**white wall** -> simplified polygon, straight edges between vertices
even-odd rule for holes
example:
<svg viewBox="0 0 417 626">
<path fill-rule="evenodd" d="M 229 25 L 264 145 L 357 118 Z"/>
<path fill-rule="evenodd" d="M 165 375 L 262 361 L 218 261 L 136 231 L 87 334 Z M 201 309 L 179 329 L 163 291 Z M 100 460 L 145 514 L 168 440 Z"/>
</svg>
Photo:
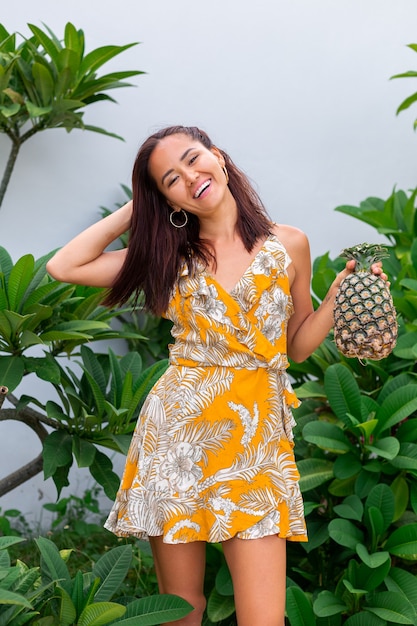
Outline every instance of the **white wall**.
<svg viewBox="0 0 417 626">
<path fill-rule="evenodd" d="M 148 73 L 133 80 L 137 87 L 113 92 L 119 104 L 102 103 L 91 106 L 85 120 L 124 136 L 126 143 L 90 133 L 51 130 L 34 137 L 22 148 L 0 215 L 0 243 L 16 258 L 31 251 L 37 257 L 59 246 L 84 227 L 99 218 L 99 205 L 111 207 L 120 199 L 119 183 L 130 184 L 131 167 L 139 144 L 151 132 L 171 123 L 194 124 L 206 129 L 218 145 L 227 150 L 254 182 L 274 220 L 299 225 L 310 237 L 313 258 L 329 250 L 334 257 L 342 247 L 377 237 L 372 229 L 333 210 L 338 204 L 356 204 L 370 195 L 386 198 L 394 187 L 406 189 L 416 186 L 417 137 L 412 128 L 417 106 L 397 117 L 394 112 L 401 101 L 417 89 L 417 79 L 390 81 L 390 75 L 417 67 L 417 55 L 405 46 L 417 41 L 417 4 L 415 0 L 216 0 L 202 3 L 191 0 L 119 0 L 118 4 L 96 0 L 74 0 L 69 4 L 44 0 L 3 3 L 0 20 L 8 30 L 28 34 L 27 23 L 46 24 L 59 36 L 68 20 L 85 31 L 87 50 L 103 45 L 143 42 L 112 61 L 111 69 L 141 69 Z M 0 425 L 0 474 L 37 454 L 38 442 L 8 422 Z M 55 499 L 54 487 L 40 480 L 34 480 L 3 499 L 0 507 L 15 506 L 26 512 L 37 506 L 38 488 L 44 492 L 39 502 Z M 7 138 L 0 134 L 0 166 L 2 171 L 9 147 Z"/>
</svg>

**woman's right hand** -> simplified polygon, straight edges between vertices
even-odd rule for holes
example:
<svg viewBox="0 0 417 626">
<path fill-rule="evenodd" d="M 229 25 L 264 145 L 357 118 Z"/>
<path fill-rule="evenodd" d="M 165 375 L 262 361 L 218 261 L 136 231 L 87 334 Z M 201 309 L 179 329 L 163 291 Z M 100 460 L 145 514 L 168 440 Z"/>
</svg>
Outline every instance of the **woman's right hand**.
<svg viewBox="0 0 417 626">
<path fill-rule="evenodd" d="M 129 201 L 119 209 L 87 228 L 60 249 L 48 262 L 46 268 L 49 274 L 57 280 L 77 284 L 110 288 L 120 271 L 126 256 L 126 249 L 106 251 L 107 247 L 130 228 L 133 205 L 133 201 Z"/>
</svg>

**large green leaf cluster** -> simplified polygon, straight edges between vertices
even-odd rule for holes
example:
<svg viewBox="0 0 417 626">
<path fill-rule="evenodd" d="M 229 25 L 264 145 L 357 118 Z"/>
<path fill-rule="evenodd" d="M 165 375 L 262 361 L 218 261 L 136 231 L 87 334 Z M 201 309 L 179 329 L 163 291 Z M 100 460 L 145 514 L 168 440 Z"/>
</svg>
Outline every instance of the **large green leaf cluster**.
<svg viewBox="0 0 417 626">
<path fill-rule="evenodd" d="M 5 626 L 21 626 L 29 623 L 35 626 L 104 626 L 116 623 L 125 626 L 152 626 L 168 621 L 178 620 L 188 614 L 192 609 L 188 602 L 178 597 L 170 595 L 158 595 L 139 598 L 120 596 L 120 589 L 132 563 L 132 545 L 122 545 L 105 552 L 92 566 L 91 571 L 83 572 L 79 570 L 72 576 L 67 564 L 71 551 L 67 550 L 59 551 L 55 543 L 44 537 L 39 537 L 36 542 L 40 555 L 40 566 L 31 568 L 19 560 L 13 565 L 7 548 L 23 540 L 17 537 L 2 536 L 0 540 L 0 625 Z"/>
<path fill-rule="evenodd" d="M 382 361 L 360 361 L 343 357 L 336 349 L 331 335 L 304 364 L 292 364 L 290 370 L 296 382 L 297 392 L 303 403 L 296 411 L 295 447 L 310 542 L 304 545 L 290 545 L 287 593 L 287 614 L 291 626 L 322 626 L 382 626 L 390 624 L 417 624 L 417 282 L 417 230 L 416 191 L 409 193 L 395 190 L 388 199 L 369 198 L 357 206 L 340 206 L 337 210 L 369 224 L 388 240 L 389 257 L 383 264 L 388 275 L 399 322 L 399 338 L 393 353 Z M 344 262 L 324 255 L 315 261 L 313 283 L 318 303 Z"/>
<path fill-rule="evenodd" d="M 115 102 L 107 91 L 129 85 L 125 80 L 143 72 L 130 70 L 113 72 L 99 76 L 97 73 L 104 64 L 136 43 L 121 46 L 111 45 L 103 46 L 86 53 L 84 32 L 68 22 L 65 27 L 64 37 L 62 42 L 47 26 L 44 30 L 33 24 L 27 24 L 32 34 L 19 43 L 16 33 L 9 33 L 4 26 L 0 23 L 0 130 L 14 137 L 29 122 L 32 129 L 64 128 L 68 131 L 78 128 L 109 134 L 103 129 L 83 123 L 83 108 L 94 102 L 105 100 Z"/>
<path fill-rule="evenodd" d="M 60 283 L 52 279 L 45 270 L 49 254 L 36 261 L 31 255 L 22 256 L 15 264 L 5 248 L 0 248 L 0 386 L 7 387 L 10 392 L 17 390 L 25 376 L 32 375 L 51 384 L 51 396 L 44 402 L 33 396 L 8 394 L 15 409 L 0 408 L 0 420 L 14 419 L 24 423 L 38 434 L 42 442 L 42 464 L 34 463 L 34 474 L 43 467 L 45 478 L 52 477 L 59 493 L 68 483 L 68 475 L 75 459 L 79 467 L 88 467 L 92 475 L 110 498 L 114 498 L 120 478 L 113 472 L 110 457 L 101 449 L 126 453 L 139 410 L 151 387 L 167 366 L 167 359 L 162 359 L 146 367 L 138 351 L 127 352 L 123 357 L 118 357 L 110 347 L 105 354 L 95 353 L 87 344 L 101 340 L 139 338 L 139 333 L 115 329 L 111 321 L 123 311 L 108 309 L 100 304 L 105 290 Z M 11 484 L 5 478 L 0 483 L 0 493 L 8 490 Z"/>
<path fill-rule="evenodd" d="M 0 185 L 0 207 L 8 186 L 18 154 L 23 143 L 39 132 L 53 128 L 63 128 L 68 132 L 77 129 L 92 131 L 120 139 L 121 137 L 100 127 L 84 123 L 84 113 L 87 106 L 100 101 L 116 102 L 107 92 L 132 85 L 125 79 L 144 73 L 135 69 L 99 74 L 104 65 L 136 44 L 102 46 L 86 53 L 84 32 L 68 21 L 61 41 L 46 25 L 44 29 L 28 23 L 31 35 L 27 37 L 7 31 L 4 25 L 0 24 L 0 133 L 7 135 L 11 142 L 11 147 Z"/>
</svg>

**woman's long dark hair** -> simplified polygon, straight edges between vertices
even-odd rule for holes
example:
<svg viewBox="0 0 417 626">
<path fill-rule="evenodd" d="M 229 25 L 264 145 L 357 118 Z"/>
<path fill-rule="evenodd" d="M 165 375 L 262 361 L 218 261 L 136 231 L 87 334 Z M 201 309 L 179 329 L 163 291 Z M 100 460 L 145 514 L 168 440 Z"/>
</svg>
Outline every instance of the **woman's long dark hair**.
<svg viewBox="0 0 417 626">
<path fill-rule="evenodd" d="M 133 293 L 136 298 L 143 292 L 145 308 L 157 315 L 163 314 L 168 307 L 169 299 L 181 266 L 185 259 L 190 273 L 194 273 L 198 261 L 208 264 L 215 259 L 210 243 L 199 238 L 199 219 L 191 213 L 187 213 L 188 221 L 184 228 L 176 228 L 171 225 L 169 217 L 172 210 L 149 172 L 149 159 L 154 149 L 162 139 L 170 135 L 183 134 L 197 141 L 210 150 L 213 144 L 207 134 L 196 127 L 172 126 L 159 131 L 148 138 L 140 148 L 135 161 L 132 178 L 133 202 L 133 209 L 127 256 L 119 274 L 116 279 L 104 302 L 108 306 L 125 303 Z M 267 237 L 271 229 L 271 222 L 259 197 L 250 184 L 247 178 L 236 166 L 225 151 L 221 151 L 229 176 L 228 186 L 237 204 L 238 214 L 236 228 L 246 248 L 250 252 L 258 240 Z"/>
</svg>

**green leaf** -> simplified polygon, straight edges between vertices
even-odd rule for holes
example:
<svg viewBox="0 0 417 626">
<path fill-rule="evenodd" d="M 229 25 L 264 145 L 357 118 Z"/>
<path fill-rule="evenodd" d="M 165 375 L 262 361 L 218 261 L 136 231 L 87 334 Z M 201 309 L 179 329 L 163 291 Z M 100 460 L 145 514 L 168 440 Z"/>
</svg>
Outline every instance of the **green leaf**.
<svg viewBox="0 0 417 626">
<path fill-rule="evenodd" d="M 307 423 L 303 430 L 303 438 L 307 441 L 316 445 L 321 448 L 337 454 L 344 454 L 352 449 L 352 445 L 341 428 L 334 424 L 323 421 L 316 421 Z"/>
<path fill-rule="evenodd" d="M 334 467 L 334 473 L 335 477 L 342 480 L 353 477 L 359 473 L 362 467 L 362 465 L 358 458 L 355 454 L 349 452 L 340 456 L 335 460 Z"/>
<path fill-rule="evenodd" d="M 358 543 L 364 543 L 364 533 L 348 520 L 338 519 L 334 519 L 330 521 L 328 528 L 330 537 L 338 544 L 356 551 L 356 547 Z"/>
<path fill-rule="evenodd" d="M 313 519 L 307 519 L 308 536 L 309 538 L 308 542 L 302 543 L 302 547 L 308 554 L 312 552 L 317 548 L 327 542 L 329 538 L 328 527 L 327 521 L 323 522 L 321 519 L 317 520 Z"/>
<path fill-rule="evenodd" d="M 21 543 L 26 540 L 24 538 L 15 536 L 0 536 L 0 551 L 2 550 L 6 550 L 10 547 L 16 544 Z"/>
<path fill-rule="evenodd" d="M 28 254 L 19 259 L 11 270 L 8 282 L 8 294 L 9 306 L 11 310 L 18 312 L 20 311 L 19 306 L 26 290 L 30 284 L 34 268 L 34 258 L 32 255 Z"/>
<path fill-rule="evenodd" d="M 359 557 L 364 564 L 368 567 L 372 569 L 377 568 L 388 560 L 390 560 L 390 556 L 387 551 L 377 552 L 370 554 L 367 549 L 363 544 L 358 543 L 356 547 L 356 551 Z"/>
<path fill-rule="evenodd" d="M 410 96 L 403 100 L 401 104 L 398 107 L 396 113 L 398 114 L 402 111 L 408 109 L 411 105 L 417 101 L 417 93 L 414 93 L 414 94 Z M 398 75 L 392 78 L 397 78 L 401 76 Z"/>
<path fill-rule="evenodd" d="M 0 386 L 6 386 L 10 392 L 14 391 L 22 381 L 24 373 L 24 361 L 23 357 L 15 356 L 1 356 L 0 361 Z"/>
<path fill-rule="evenodd" d="M 22 106 L 18 103 L 14 103 L 8 106 L 4 106 L 4 105 L 0 106 L 0 111 L 2 115 L 6 118 L 8 118 L 12 117 L 17 114 L 20 110 Z"/>
<path fill-rule="evenodd" d="M 235 612 L 235 607 L 234 600 L 233 596 L 228 596 L 220 595 L 214 587 L 209 596 L 207 604 L 207 614 L 211 622 L 217 623 L 222 620 L 224 620 Z"/>
<path fill-rule="evenodd" d="M 368 496 L 374 487 L 378 484 L 380 472 L 375 472 L 367 471 L 367 465 L 361 471 L 357 477 L 355 483 L 355 493 L 362 499 Z"/>
<path fill-rule="evenodd" d="M 0 605 L 12 605 L 19 606 L 31 609 L 33 608 L 33 605 L 22 595 L 6 589 L 0 587 Z"/>
<path fill-rule="evenodd" d="M 344 624 L 344 626 L 386 626 L 386 621 L 382 620 L 375 615 L 366 611 L 361 611 L 355 614 L 348 618 Z"/>
<path fill-rule="evenodd" d="M 123 606 L 114 602 L 95 602 L 94 604 L 86 606 L 82 612 L 77 623 L 77 626 L 105 626 L 122 617 L 126 611 L 126 607 Z"/>
<path fill-rule="evenodd" d="M 39 99 L 42 106 L 45 107 L 49 106 L 53 97 L 54 91 L 54 80 L 48 68 L 44 64 L 35 62 L 32 66 L 32 72 L 36 88 L 39 95 Z"/>
<path fill-rule="evenodd" d="M 415 607 L 417 607 L 417 579 L 414 574 L 398 567 L 392 567 L 389 574 L 385 580 L 385 583 L 389 591 L 394 591 L 403 594 L 411 603 Z"/>
<path fill-rule="evenodd" d="M 114 500 L 120 483 L 120 479 L 112 470 L 113 466 L 110 459 L 104 454 L 98 450 L 96 452 L 94 461 L 90 466 L 90 471 L 92 475 L 99 484 L 102 485 L 107 496 L 112 500 Z"/>
<path fill-rule="evenodd" d="M 100 585 L 94 596 L 95 602 L 101 602 L 108 601 L 117 594 L 129 570 L 132 560 L 133 550 L 130 544 L 114 548 L 102 556 L 95 564 L 92 571 L 92 575 L 100 579 Z"/>
<path fill-rule="evenodd" d="M 381 618 L 397 625 L 402 624 L 415 624 L 416 614 L 414 609 L 410 602 L 403 596 L 394 592 L 387 591 L 374 594 L 369 602 L 369 605 L 364 607 L 367 610 Z"/>
<path fill-rule="evenodd" d="M 57 498 L 59 498 L 61 493 L 62 489 L 69 486 L 69 471 L 71 467 L 72 463 L 72 458 L 70 462 L 64 466 L 57 467 L 52 477 L 54 483 L 57 490 Z"/>
<path fill-rule="evenodd" d="M 82 30 L 77 31 L 77 30 L 71 22 L 69 22 L 65 25 L 64 40 L 66 48 L 71 50 L 75 52 L 80 59 L 81 59 L 84 53 L 84 34 Z"/>
<path fill-rule="evenodd" d="M 286 589 L 286 612 L 290 622 L 291 626 L 314 626 L 316 623 L 316 619 L 310 601 L 304 592 L 299 587 L 291 586 Z"/>
<path fill-rule="evenodd" d="M 297 388 L 297 396 L 300 398 L 326 398 L 326 393 L 322 384 L 316 381 L 307 381 Z"/>
<path fill-rule="evenodd" d="M 375 429 L 375 434 L 378 434 L 390 428 L 410 415 L 417 410 L 417 384 L 408 384 L 394 391 L 385 399 L 377 412 L 376 417 L 378 423 Z"/>
<path fill-rule="evenodd" d="M 372 539 L 372 547 L 375 548 L 379 543 L 384 531 L 384 520 L 381 512 L 378 508 L 374 507 L 369 507 L 366 511 L 365 522 Z"/>
<path fill-rule="evenodd" d="M 391 484 L 390 487 L 394 496 L 394 509 L 393 522 L 399 520 L 407 509 L 410 494 L 408 484 L 406 480 L 403 475 L 398 475 Z"/>
<path fill-rule="evenodd" d="M 61 599 L 59 607 L 59 622 L 60 626 L 71 626 L 76 620 L 77 615 L 75 607 L 70 595 L 65 589 L 57 585 L 56 590 Z"/>
<path fill-rule="evenodd" d="M 83 370 L 89 372 L 96 382 L 102 394 L 106 393 L 107 384 L 107 380 L 102 367 L 95 353 L 91 349 L 86 346 L 81 346 L 80 350 L 83 363 Z"/>
<path fill-rule="evenodd" d="M 392 554 L 405 559 L 413 560 L 417 560 L 417 523 L 402 526 L 393 531 L 387 540 L 384 547 Z"/>
<path fill-rule="evenodd" d="M 94 460 L 96 452 L 96 449 L 94 445 L 88 441 L 73 434 L 72 441 L 72 446 L 73 452 L 77 462 L 78 467 L 90 467 Z"/>
<path fill-rule="evenodd" d="M 137 45 L 137 43 L 133 43 L 122 46 L 109 45 L 97 48 L 85 56 L 80 67 L 80 75 L 91 74 L 105 63 L 117 55 L 133 46 Z"/>
<path fill-rule="evenodd" d="M 215 582 L 215 587 L 218 593 L 223 596 L 233 596 L 233 584 L 230 572 L 228 567 L 226 563 L 223 563 L 220 567 L 216 575 Z"/>
<path fill-rule="evenodd" d="M 53 476 L 57 469 L 57 468 L 66 466 L 72 462 L 72 440 L 70 435 L 66 431 L 58 430 L 50 433 L 43 443 L 43 466 L 45 479 Z"/>
<path fill-rule="evenodd" d="M 382 532 L 388 529 L 393 521 L 395 508 L 394 496 L 392 491 L 386 484 L 377 484 L 370 492 L 367 498 L 365 506 L 366 512 L 371 508 L 378 510 L 381 514 L 383 522 L 382 528 Z"/>
<path fill-rule="evenodd" d="M 362 520 L 364 509 L 362 502 L 357 495 L 350 495 L 344 499 L 342 503 L 334 506 L 334 512 L 339 516 L 346 519 L 351 519 L 359 522 Z"/>
<path fill-rule="evenodd" d="M 59 384 L 61 380 L 60 367 L 51 355 L 47 354 L 43 357 L 24 357 L 25 368 L 27 372 L 34 373 L 41 379 L 54 384 Z"/>
<path fill-rule="evenodd" d="M 59 550 L 53 542 L 44 537 L 40 537 L 35 540 L 42 557 L 41 566 L 42 575 L 47 577 L 48 580 L 55 582 L 59 582 L 62 587 L 69 593 L 71 588 L 71 577 L 67 567 L 59 552 Z"/>
<path fill-rule="evenodd" d="M 29 23 L 28 26 L 38 41 L 49 55 L 53 62 L 57 65 L 58 58 L 60 47 L 57 43 L 55 39 L 48 37 L 48 35 L 38 27 L 34 25 Z"/>
<path fill-rule="evenodd" d="M 13 261 L 7 250 L 4 247 L 0 246 L 0 271 L 6 278 L 7 282 L 11 271 L 13 267 Z"/>
<path fill-rule="evenodd" d="M 356 585 L 363 588 L 368 592 L 374 591 L 379 588 L 385 579 L 391 567 L 391 559 L 389 558 L 383 561 L 375 567 L 371 568 L 364 563 L 357 564 L 356 561 L 352 561 L 356 566 L 356 571 L 353 577 Z M 353 570 L 353 567 L 350 571 L 350 574 Z"/>
<path fill-rule="evenodd" d="M 398 454 L 395 458 L 391 460 L 391 465 L 397 468 L 410 471 L 417 471 L 417 444 L 408 442 L 400 444 L 400 449 Z"/>
<path fill-rule="evenodd" d="M 366 445 L 365 448 L 370 451 L 383 458 L 390 460 L 394 459 L 397 455 L 400 449 L 400 444 L 398 440 L 394 437 L 386 437 L 376 441 L 373 445 Z"/>
<path fill-rule="evenodd" d="M 299 482 L 301 491 L 306 492 L 315 488 L 333 478 L 333 464 L 329 461 L 318 459 L 303 459 L 296 463 L 300 474 L 300 480 Z"/>
<path fill-rule="evenodd" d="M 318 595 L 313 605 L 313 609 L 315 614 L 319 617 L 327 617 L 339 614 L 346 612 L 348 607 L 346 605 L 343 601 L 332 593 L 328 591 L 321 591 Z"/>
<path fill-rule="evenodd" d="M 116 623 L 121 626 L 155 626 L 167 622 L 178 620 L 189 614 L 193 608 L 187 601 L 179 597 L 168 594 L 159 594 L 161 595 L 150 596 L 128 603 L 125 617 Z"/>
<path fill-rule="evenodd" d="M 357 383 L 351 372 L 344 366 L 340 364 L 333 364 L 325 371 L 324 383 L 327 396 L 330 404 L 336 415 L 341 421 L 349 426 L 351 421 L 347 418 L 348 413 L 359 419 L 361 418 L 361 400 L 360 391 Z"/>
<path fill-rule="evenodd" d="M 30 118 L 40 118 L 49 114 L 52 112 L 52 107 L 50 106 L 41 107 L 28 100 L 25 103 L 26 108 L 29 114 Z"/>
<path fill-rule="evenodd" d="M 92 392 L 94 400 L 94 406 L 97 412 L 97 417 L 102 418 L 105 413 L 105 396 L 102 392 L 94 377 L 87 371 L 85 371 L 85 376 L 88 382 L 90 388 Z"/>
</svg>

